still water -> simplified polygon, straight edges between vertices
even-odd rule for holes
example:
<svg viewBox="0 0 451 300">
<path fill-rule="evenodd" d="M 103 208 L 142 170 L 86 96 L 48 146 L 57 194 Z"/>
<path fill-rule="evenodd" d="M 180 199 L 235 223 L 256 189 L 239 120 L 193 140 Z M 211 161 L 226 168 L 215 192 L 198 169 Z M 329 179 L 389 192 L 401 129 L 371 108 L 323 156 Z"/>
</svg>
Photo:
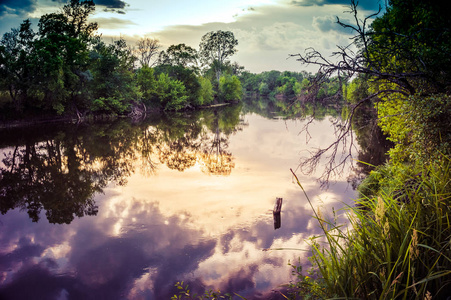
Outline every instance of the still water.
<svg viewBox="0 0 451 300">
<path fill-rule="evenodd" d="M 288 262 L 305 263 L 308 257 L 306 238 L 320 232 L 309 205 L 298 186 L 294 182 L 289 168 L 297 169 L 300 158 L 311 149 L 328 145 L 334 138 L 332 124 L 338 119 L 326 116 L 310 124 L 308 137 L 301 131 L 307 120 L 265 117 L 251 112 L 244 113 L 239 106 L 174 116 L 150 116 L 146 121 L 134 122 L 127 120 L 97 122 L 93 124 L 48 125 L 39 128 L 2 131 L 1 145 L 0 210 L 0 299 L 168 299 L 178 292 L 173 284 L 182 280 L 199 293 L 206 289 L 218 289 L 224 292 L 235 292 L 249 299 L 266 299 L 280 295 L 276 290 L 293 279 Z M 345 175 L 322 191 L 316 179 L 322 171 L 321 161 L 315 173 L 308 176 L 295 171 L 316 207 L 320 207 L 324 215 L 332 215 L 332 208 L 338 210 L 356 196 Z M 275 226 L 273 211 L 276 197 L 283 198 L 280 224 Z"/>
</svg>

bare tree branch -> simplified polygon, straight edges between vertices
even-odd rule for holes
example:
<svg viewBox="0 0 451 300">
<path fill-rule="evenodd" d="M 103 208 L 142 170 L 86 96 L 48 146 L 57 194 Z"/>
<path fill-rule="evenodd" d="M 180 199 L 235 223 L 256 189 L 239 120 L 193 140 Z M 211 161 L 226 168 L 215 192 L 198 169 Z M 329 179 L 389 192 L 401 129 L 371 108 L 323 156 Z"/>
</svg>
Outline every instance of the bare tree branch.
<svg viewBox="0 0 451 300">
<path fill-rule="evenodd" d="M 151 66 L 155 65 L 158 56 L 159 50 L 161 46 L 158 39 L 146 38 L 142 38 L 138 40 L 136 47 L 134 50 L 135 54 L 140 62 L 141 66 Z"/>
</svg>

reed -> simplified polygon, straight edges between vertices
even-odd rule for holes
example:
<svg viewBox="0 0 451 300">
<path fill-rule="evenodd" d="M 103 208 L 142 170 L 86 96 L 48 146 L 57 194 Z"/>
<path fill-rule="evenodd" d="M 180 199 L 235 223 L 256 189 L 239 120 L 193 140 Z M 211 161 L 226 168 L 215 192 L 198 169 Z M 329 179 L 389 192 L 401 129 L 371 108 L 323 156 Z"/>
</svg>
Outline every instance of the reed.
<svg viewBox="0 0 451 300">
<path fill-rule="evenodd" d="M 444 157 L 441 161 L 429 167 L 423 167 L 401 191 L 382 191 L 376 196 L 362 198 L 356 201 L 356 206 L 346 208 L 350 224 L 345 227 L 323 219 L 312 206 L 311 207 L 322 230 L 324 236 L 309 239 L 312 250 L 311 261 L 318 276 L 314 279 L 297 269 L 298 281 L 292 285 L 299 295 L 316 299 L 334 298 L 339 299 L 425 299 L 445 297 L 451 288 L 451 195 L 450 160 Z M 293 174 L 311 205 L 311 201 L 294 173 Z M 317 241 L 323 237 L 325 245 Z"/>
</svg>

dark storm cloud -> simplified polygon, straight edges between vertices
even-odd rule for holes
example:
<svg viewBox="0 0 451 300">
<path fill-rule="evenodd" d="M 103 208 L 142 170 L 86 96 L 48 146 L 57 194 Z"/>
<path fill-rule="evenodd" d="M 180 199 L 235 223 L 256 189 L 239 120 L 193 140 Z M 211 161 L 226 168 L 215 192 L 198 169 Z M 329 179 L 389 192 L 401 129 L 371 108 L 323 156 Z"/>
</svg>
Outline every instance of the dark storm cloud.
<svg viewBox="0 0 451 300">
<path fill-rule="evenodd" d="M 334 5 L 340 5 L 349 6 L 351 2 L 350 0 L 292 0 L 290 4 L 297 6 L 313 6 Z M 358 8 L 364 9 L 367 10 L 378 10 L 380 4 L 382 6 L 384 5 L 383 1 L 367 0 L 363 0 L 358 2 Z"/>
<path fill-rule="evenodd" d="M 111 12 L 121 14 L 125 14 L 125 13 L 124 9 L 129 6 L 129 4 L 121 0 L 96 0 L 94 1 L 97 6 L 101 6 L 106 8 L 102 10 L 106 12 Z"/>
<path fill-rule="evenodd" d="M 94 1 L 96 5 L 106 6 L 107 8 L 114 9 L 112 8 L 119 9 L 124 9 L 124 8 L 129 5 L 125 2 L 121 0 L 96 0 Z"/>
<path fill-rule="evenodd" d="M 104 8 L 103 11 L 108 12 L 112 12 L 120 14 L 125 14 L 125 13 L 124 9 L 130 5 L 124 1 L 120 0 L 94 0 L 95 5 Z M 57 2 L 62 4 L 70 2 L 67 0 L 52 0 L 53 2 Z"/>
<path fill-rule="evenodd" d="M 109 9 L 123 9 L 128 6 L 130 5 L 125 2 L 126 1 L 118 0 L 94 0 L 94 3 L 99 6 L 103 6 L 108 8 Z M 65 3 L 69 3 L 71 1 L 67 0 L 52 0 L 52 2 L 55 2 L 63 4 Z M 13 1 L 15 0 L 10 0 Z"/>
<path fill-rule="evenodd" d="M 0 5 L 0 17 L 7 15 L 15 15 L 22 16 L 26 14 L 27 13 L 34 11 L 36 7 L 36 0 L 1 0 Z"/>
</svg>

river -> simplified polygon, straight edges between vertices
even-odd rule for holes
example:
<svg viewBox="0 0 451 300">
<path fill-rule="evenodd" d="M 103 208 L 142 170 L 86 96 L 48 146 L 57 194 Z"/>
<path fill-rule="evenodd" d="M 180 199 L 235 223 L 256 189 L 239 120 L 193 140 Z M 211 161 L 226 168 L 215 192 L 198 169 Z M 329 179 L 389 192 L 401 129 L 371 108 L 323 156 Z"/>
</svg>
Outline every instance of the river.
<svg viewBox="0 0 451 300">
<path fill-rule="evenodd" d="M 325 115 L 309 124 L 309 134 L 301 132 L 308 119 L 264 116 L 237 106 L 233 106 L 175 115 L 150 116 L 144 121 L 119 120 L 77 124 L 53 124 L 1 131 L 0 220 L 0 299 L 167 299 L 178 293 L 175 284 L 183 280 L 193 292 L 201 293 L 206 289 L 218 289 L 223 292 L 234 292 L 248 299 L 280 298 L 281 285 L 293 280 L 288 262 L 307 265 L 308 247 L 306 239 L 321 232 L 309 204 L 301 190 L 295 183 L 289 168 L 295 170 L 314 206 L 330 217 L 355 198 L 356 193 L 348 182 L 349 171 L 334 179 L 327 189 L 321 189 L 317 179 L 323 170 L 324 161 L 320 161 L 315 173 L 306 176 L 297 168 L 301 157 L 306 155 L 308 150 L 329 145 L 334 140 L 333 125 L 340 117 Z M 277 197 L 283 198 L 279 221 L 273 214 L 273 208 Z"/>
</svg>

